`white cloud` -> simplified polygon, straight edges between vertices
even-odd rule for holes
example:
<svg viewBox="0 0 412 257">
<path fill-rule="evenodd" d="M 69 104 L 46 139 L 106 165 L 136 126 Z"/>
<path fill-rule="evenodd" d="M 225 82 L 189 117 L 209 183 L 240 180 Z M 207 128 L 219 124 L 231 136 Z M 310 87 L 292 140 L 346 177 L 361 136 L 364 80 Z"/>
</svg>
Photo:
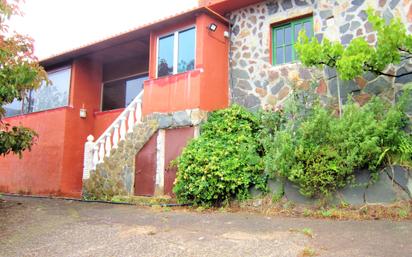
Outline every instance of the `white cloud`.
<svg viewBox="0 0 412 257">
<path fill-rule="evenodd" d="M 198 0 L 119 0 L 115 1 L 109 0 L 27 0 L 21 7 L 26 16 L 21 18 L 19 17 L 12 19 L 11 28 L 22 34 L 27 34 L 35 39 L 35 49 L 37 57 L 42 58 L 68 50 L 109 36 L 113 34 L 128 30 L 137 26 L 196 6 Z"/>
</svg>

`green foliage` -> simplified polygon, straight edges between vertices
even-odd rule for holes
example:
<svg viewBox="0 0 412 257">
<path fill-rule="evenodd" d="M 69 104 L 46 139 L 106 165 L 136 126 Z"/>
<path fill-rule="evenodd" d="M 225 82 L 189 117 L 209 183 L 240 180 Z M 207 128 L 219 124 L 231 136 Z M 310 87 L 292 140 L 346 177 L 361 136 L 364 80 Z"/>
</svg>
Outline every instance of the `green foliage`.
<svg viewBox="0 0 412 257">
<path fill-rule="evenodd" d="M 409 210 L 404 209 L 400 209 L 398 212 L 398 214 L 399 218 L 404 219 L 408 217 L 409 215 Z"/>
<path fill-rule="evenodd" d="M 232 107 L 212 113 L 208 120 L 201 128 L 202 133 L 200 137 L 191 141 L 177 160 L 178 172 L 175 184 L 174 191 L 179 201 L 207 205 L 216 205 L 234 198 L 243 199 L 249 196 L 249 188 L 254 185 L 261 189 L 265 189 L 265 180 L 263 173 L 262 149 L 258 141 L 259 121 L 257 117 L 252 113 L 237 105 L 233 105 Z"/>
<path fill-rule="evenodd" d="M 10 126 L 6 124 L 4 127 L 4 130 L 0 130 L 0 154 L 3 155 L 9 154 L 11 152 L 18 154 L 20 158 L 23 151 L 27 149 L 30 150 L 33 143 L 34 138 L 38 136 L 35 131 L 19 126 L 15 126 L 10 128 Z"/>
<path fill-rule="evenodd" d="M 19 154 L 20 158 L 23 151 L 30 148 L 34 141 L 36 133 L 27 128 L 19 127 L 10 127 L 10 125 L 1 122 L 3 116 L 5 111 L 3 106 L 7 104 L 12 103 L 15 99 L 22 100 L 29 90 L 38 88 L 43 81 L 47 81 L 46 72 L 39 65 L 33 51 L 33 40 L 27 37 L 17 34 L 8 33 L 8 28 L 6 22 L 12 15 L 21 14 L 17 5 L 18 1 L 8 1 L 4 0 L 0 2 L 0 97 L 0 155 L 5 155 L 11 153 Z"/>
<path fill-rule="evenodd" d="M 272 130 L 266 129 L 262 140 L 266 153 L 264 158 L 266 169 L 271 176 L 278 176 L 285 177 L 300 187 L 300 192 L 306 196 L 328 196 L 333 192 L 353 181 L 354 172 L 356 169 L 367 168 L 374 174 L 378 173 L 378 168 L 387 162 L 392 162 L 396 159 L 401 164 L 406 164 L 411 162 L 412 137 L 404 131 L 407 125 L 407 117 L 402 109 L 402 100 L 399 105 L 393 106 L 385 105 L 379 98 L 375 98 L 362 107 L 350 102 L 344 106 L 344 111 L 341 118 L 336 117 L 328 108 L 316 104 L 308 107 L 308 111 L 298 114 L 286 110 L 278 113 L 268 112 L 265 116 L 272 116 L 280 123 L 273 126 Z M 290 101 L 295 110 L 299 110 L 302 103 L 297 102 L 293 96 Z"/>
<path fill-rule="evenodd" d="M 376 46 L 371 45 L 362 38 L 357 38 L 353 40 L 345 47 L 339 42 L 332 42 L 327 39 L 320 43 L 316 40 L 309 40 L 303 30 L 299 36 L 298 42 L 295 47 L 302 63 L 307 66 L 321 66 L 325 65 L 334 68 L 336 68 L 342 79 L 347 80 L 353 79 L 368 71 L 381 75 L 395 76 L 393 74 L 382 73 L 389 64 L 398 64 L 404 59 L 412 57 L 412 35 L 407 33 L 405 26 L 399 18 L 394 18 L 389 23 L 379 16 L 377 12 L 370 9 L 367 12 L 369 21 L 377 33 L 377 41 Z"/>
</svg>

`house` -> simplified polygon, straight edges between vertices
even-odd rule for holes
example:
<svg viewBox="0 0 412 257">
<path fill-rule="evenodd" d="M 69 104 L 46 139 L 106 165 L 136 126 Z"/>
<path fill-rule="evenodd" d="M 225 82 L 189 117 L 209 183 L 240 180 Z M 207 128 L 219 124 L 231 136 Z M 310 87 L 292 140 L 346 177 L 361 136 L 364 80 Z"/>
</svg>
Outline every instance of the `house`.
<svg viewBox="0 0 412 257">
<path fill-rule="evenodd" d="M 6 107 L 8 116 L 6 122 L 25 125 L 39 132 L 39 137 L 31 152 L 25 152 L 23 160 L 13 155 L 0 159 L 0 192 L 77 197 L 101 197 L 120 194 L 142 195 L 171 194 L 176 171 L 170 164 L 180 153 L 189 140 L 199 134 L 199 124 L 206 119 L 209 111 L 225 108 L 232 102 L 254 109 L 282 104 L 291 91 L 290 81 L 295 79 L 301 87 L 309 87 L 312 80 L 318 81 L 316 92 L 324 98 L 335 99 L 337 92 L 337 80 L 333 70 L 304 69 L 297 61 L 294 45 L 298 33 L 303 27 L 309 36 L 320 39 L 327 37 L 346 44 L 356 37 L 364 37 L 372 44 L 376 42 L 376 35 L 366 17 L 365 9 L 370 6 L 380 11 L 387 20 L 398 16 L 412 33 L 412 5 L 411 1 L 387 0 L 378 1 L 360 0 L 199 0 L 198 7 L 92 44 L 75 49 L 41 61 L 54 85 L 31 92 L 23 102 L 15 102 Z M 412 81 L 412 75 L 393 79 L 368 74 L 345 84 L 342 95 L 353 94 L 356 101 L 363 103 L 376 93 L 394 102 L 404 83 Z M 396 74 L 412 71 L 412 65 L 406 62 L 391 70 Z"/>
</svg>

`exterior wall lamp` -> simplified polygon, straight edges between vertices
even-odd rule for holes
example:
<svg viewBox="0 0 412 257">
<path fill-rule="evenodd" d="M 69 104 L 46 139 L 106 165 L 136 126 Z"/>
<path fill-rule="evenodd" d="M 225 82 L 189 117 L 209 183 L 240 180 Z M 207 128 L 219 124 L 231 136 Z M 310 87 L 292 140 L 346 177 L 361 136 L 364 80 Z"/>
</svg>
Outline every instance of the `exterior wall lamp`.
<svg viewBox="0 0 412 257">
<path fill-rule="evenodd" d="M 208 27 L 209 30 L 213 32 L 215 32 L 216 31 L 218 27 L 215 23 L 211 23 Z"/>
</svg>

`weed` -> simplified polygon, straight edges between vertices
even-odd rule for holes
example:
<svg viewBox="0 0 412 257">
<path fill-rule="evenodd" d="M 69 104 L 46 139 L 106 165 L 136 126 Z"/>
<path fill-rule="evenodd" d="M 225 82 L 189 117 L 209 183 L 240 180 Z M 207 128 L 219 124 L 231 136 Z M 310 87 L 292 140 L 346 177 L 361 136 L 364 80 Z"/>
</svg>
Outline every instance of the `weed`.
<svg viewBox="0 0 412 257">
<path fill-rule="evenodd" d="M 322 217 L 328 218 L 332 216 L 334 211 L 334 209 L 325 209 L 320 211 Z"/>
<path fill-rule="evenodd" d="M 172 208 L 170 207 L 166 207 L 168 206 L 162 208 L 163 213 L 164 212 L 168 212 L 172 211 Z"/>
<path fill-rule="evenodd" d="M 311 238 L 315 237 L 314 236 L 312 229 L 308 228 L 303 228 L 301 231 L 303 234 Z"/>
<path fill-rule="evenodd" d="M 313 215 L 313 211 L 310 210 L 305 208 L 303 212 L 304 217 L 308 217 Z"/>
<path fill-rule="evenodd" d="M 296 206 L 294 202 L 290 201 L 286 201 L 288 202 L 284 203 L 283 208 L 288 209 L 292 209 Z"/>
<path fill-rule="evenodd" d="M 196 212 L 204 212 L 206 209 L 206 207 L 200 206 L 196 208 Z"/>
<path fill-rule="evenodd" d="M 305 247 L 299 255 L 301 257 L 309 257 L 316 256 L 317 254 L 315 250 L 315 249 L 309 247 Z"/>
<path fill-rule="evenodd" d="M 220 213 L 226 213 L 227 211 L 227 207 L 222 207 L 218 209 Z"/>
<path fill-rule="evenodd" d="M 282 194 L 276 193 L 272 195 L 272 203 L 276 203 L 282 199 L 283 195 L 283 192 Z"/>
<path fill-rule="evenodd" d="M 404 219 L 407 218 L 409 215 L 409 211 L 405 209 L 400 209 L 398 212 L 399 219 L 400 218 Z"/>
</svg>

